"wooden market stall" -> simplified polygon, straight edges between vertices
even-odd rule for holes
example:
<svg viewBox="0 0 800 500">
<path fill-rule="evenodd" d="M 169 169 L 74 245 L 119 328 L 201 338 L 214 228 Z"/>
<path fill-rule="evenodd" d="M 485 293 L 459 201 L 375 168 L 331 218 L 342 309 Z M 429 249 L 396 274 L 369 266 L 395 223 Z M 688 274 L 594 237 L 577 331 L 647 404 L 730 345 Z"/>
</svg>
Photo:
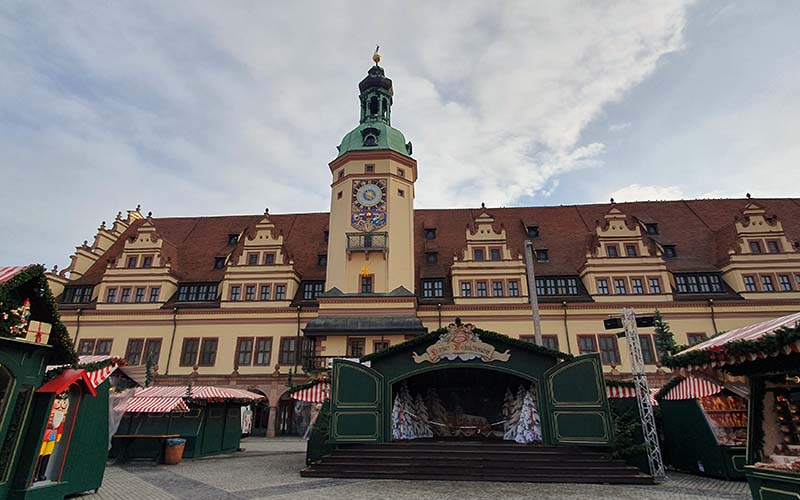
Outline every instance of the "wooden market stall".
<svg viewBox="0 0 800 500">
<path fill-rule="evenodd" d="M 748 397 L 749 401 L 747 428 L 746 475 L 754 500 L 774 500 L 800 497 L 800 312 L 772 320 L 727 332 L 683 351 L 670 359 L 667 364 L 685 376 L 690 375 L 717 380 L 725 388 Z M 744 391 L 736 383 L 740 381 L 746 381 Z"/>
<path fill-rule="evenodd" d="M 239 447 L 242 433 L 241 420 L 241 407 L 265 397 L 245 390 L 204 386 L 155 386 L 137 391 L 128 402 L 125 415 L 112 441 L 111 456 L 121 460 L 143 458 L 160 460 L 166 439 L 181 437 L 186 440 L 183 457 L 194 458 L 236 451 Z"/>
<path fill-rule="evenodd" d="M 108 447 L 108 434 L 97 430 L 108 428 L 109 403 L 107 378 L 113 369 L 111 362 L 86 366 L 79 364 L 66 329 L 59 319 L 57 307 L 48 285 L 42 265 L 0 269 L 0 499 L 60 499 L 66 496 L 90 490 L 97 490 L 102 484 Z M 61 365 L 48 373 L 47 365 Z"/>
<path fill-rule="evenodd" d="M 662 427 L 665 435 L 664 446 L 665 461 L 678 470 L 730 480 L 744 480 L 745 476 L 747 425 L 748 417 L 747 400 L 715 383 L 693 377 L 678 377 L 666 385 L 657 396 L 661 410 Z"/>
</svg>

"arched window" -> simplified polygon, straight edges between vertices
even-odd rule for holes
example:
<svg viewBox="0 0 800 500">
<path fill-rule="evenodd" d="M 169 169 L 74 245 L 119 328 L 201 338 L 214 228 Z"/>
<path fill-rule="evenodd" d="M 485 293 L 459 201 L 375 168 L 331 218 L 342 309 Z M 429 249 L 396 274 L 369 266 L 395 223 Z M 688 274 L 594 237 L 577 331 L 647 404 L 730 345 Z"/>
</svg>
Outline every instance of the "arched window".
<svg viewBox="0 0 800 500">
<path fill-rule="evenodd" d="M 375 116 L 377 116 L 379 111 L 379 101 L 377 96 L 373 96 L 372 98 L 371 96 L 369 107 L 370 111 L 370 115 Z"/>
<path fill-rule="evenodd" d="M 369 134 L 371 135 L 367 135 L 364 139 L 364 145 L 367 146 L 376 146 L 377 144 L 377 138 L 373 135 Z"/>
<path fill-rule="evenodd" d="M 381 115 L 383 119 L 387 119 L 388 107 L 388 100 L 384 98 L 382 101 L 382 108 Z"/>
</svg>

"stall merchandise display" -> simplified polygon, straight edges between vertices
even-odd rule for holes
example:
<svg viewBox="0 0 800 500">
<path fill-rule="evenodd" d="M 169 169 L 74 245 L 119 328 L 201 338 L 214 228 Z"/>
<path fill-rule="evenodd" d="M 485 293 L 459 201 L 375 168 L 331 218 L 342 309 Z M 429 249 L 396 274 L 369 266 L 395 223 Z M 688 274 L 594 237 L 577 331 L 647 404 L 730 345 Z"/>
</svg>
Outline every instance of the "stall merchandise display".
<svg viewBox="0 0 800 500">
<path fill-rule="evenodd" d="M 764 461 L 755 464 L 755 468 L 800 472 L 800 386 L 796 385 L 777 388 L 772 392 L 773 407 L 772 418 L 765 407 L 764 435 L 771 435 L 772 439 L 768 438 L 765 440 Z M 773 452 L 767 455 L 767 448 L 772 442 L 775 443 L 771 450 Z"/>
<path fill-rule="evenodd" d="M 720 445 L 733 446 L 745 446 L 747 437 L 747 404 L 744 399 L 731 395 L 722 395 L 708 396 L 700 399 L 701 406 Z"/>
</svg>

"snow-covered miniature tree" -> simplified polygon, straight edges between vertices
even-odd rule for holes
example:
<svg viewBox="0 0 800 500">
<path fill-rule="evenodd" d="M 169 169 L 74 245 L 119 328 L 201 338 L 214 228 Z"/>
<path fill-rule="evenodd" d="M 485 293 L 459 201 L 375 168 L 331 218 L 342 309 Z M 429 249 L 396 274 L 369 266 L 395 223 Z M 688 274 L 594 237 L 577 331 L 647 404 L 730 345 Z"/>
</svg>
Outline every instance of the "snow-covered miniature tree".
<svg viewBox="0 0 800 500">
<path fill-rule="evenodd" d="M 412 414 L 415 414 L 413 401 L 407 386 L 404 382 L 400 387 L 394 401 L 392 413 L 392 435 L 394 440 L 407 440 L 416 438 Z"/>
<path fill-rule="evenodd" d="M 534 438 L 534 442 L 539 442 L 539 443 L 543 441 L 540 416 L 538 411 L 538 407 L 536 403 L 536 396 L 533 384 L 529 390 L 529 394 L 533 402 L 532 419 L 534 424 L 533 429 Z"/>
<path fill-rule="evenodd" d="M 427 401 L 427 407 L 429 410 L 429 420 L 431 428 L 434 434 L 439 437 L 443 437 L 450 436 L 450 432 L 448 428 L 448 415 L 446 410 L 440 401 L 438 393 L 436 389 L 432 387 L 428 388 L 426 397 Z"/>
<path fill-rule="evenodd" d="M 529 444 L 537 441 L 534 431 L 535 417 L 535 406 L 531 391 L 526 391 L 524 395 L 520 416 L 515 431 L 515 442 L 522 444 Z"/>
<path fill-rule="evenodd" d="M 433 433 L 429 421 L 428 410 L 421 395 L 417 393 L 414 406 L 414 414 L 416 415 L 415 422 L 415 432 L 417 438 L 426 438 L 433 437 Z"/>
<path fill-rule="evenodd" d="M 510 389 L 508 386 L 505 392 L 504 401 L 502 409 L 502 416 L 504 421 L 503 426 L 503 435 L 509 431 L 510 425 L 510 420 L 512 415 L 514 403 L 514 397 Z"/>
<path fill-rule="evenodd" d="M 514 401 L 508 421 L 508 429 L 504 435 L 504 440 L 515 440 L 518 425 L 521 415 L 522 408 L 526 392 L 523 386 L 519 386 Z"/>
</svg>

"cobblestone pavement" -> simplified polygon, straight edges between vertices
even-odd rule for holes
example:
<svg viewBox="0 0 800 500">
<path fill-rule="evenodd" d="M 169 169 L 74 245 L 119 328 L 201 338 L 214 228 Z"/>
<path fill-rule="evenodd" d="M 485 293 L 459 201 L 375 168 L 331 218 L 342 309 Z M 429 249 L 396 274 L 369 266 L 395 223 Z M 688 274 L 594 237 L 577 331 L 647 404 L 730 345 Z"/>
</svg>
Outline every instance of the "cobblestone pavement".
<svg viewBox="0 0 800 500">
<path fill-rule="evenodd" d="M 156 466 L 143 464 L 107 467 L 103 486 L 97 494 L 88 494 L 79 498 L 86 500 L 331 500 L 339 499 L 356 500 L 440 500 L 528 499 L 611 500 L 647 499 L 658 500 L 746 500 L 750 498 L 746 483 L 721 481 L 671 472 L 669 481 L 655 486 L 628 486 L 425 481 L 314 479 L 300 478 L 298 471 L 304 466 L 304 442 L 296 439 L 275 439 L 249 438 L 242 441 L 243 452 L 227 456 L 187 461 L 175 466 Z"/>
</svg>

